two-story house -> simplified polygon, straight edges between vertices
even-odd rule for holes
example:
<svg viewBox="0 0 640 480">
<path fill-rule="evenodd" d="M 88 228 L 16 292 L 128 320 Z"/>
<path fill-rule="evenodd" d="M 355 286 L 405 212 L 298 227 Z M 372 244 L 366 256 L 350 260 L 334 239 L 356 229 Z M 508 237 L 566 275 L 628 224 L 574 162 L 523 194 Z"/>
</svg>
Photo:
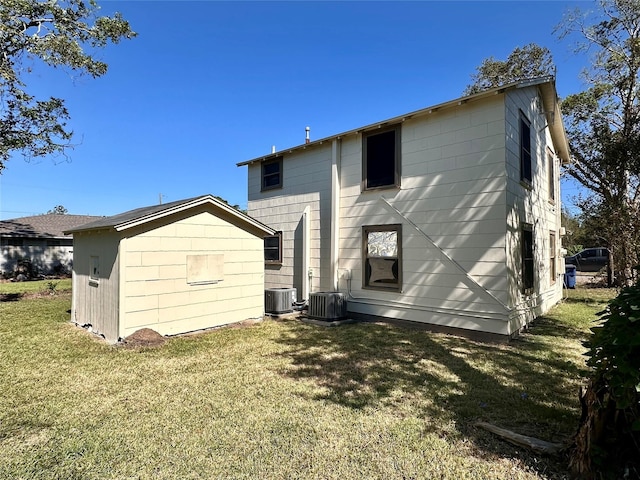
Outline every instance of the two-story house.
<svg viewBox="0 0 640 480">
<path fill-rule="evenodd" d="M 454 100 L 239 163 L 248 167 L 248 214 L 279 232 L 265 239 L 265 287 L 296 287 L 299 299 L 307 299 L 311 291 L 342 291 L 348 299 L 348 313 L 352 317 L 391 319 L 425 323 L 434 329 L 499 339 L 510 338 L 562 298 L 562 275 L 559 176 L 560 164 L 570 162 L 570 153 L 557 98 L 554 77 L 522 81 Z"/>
</svg>

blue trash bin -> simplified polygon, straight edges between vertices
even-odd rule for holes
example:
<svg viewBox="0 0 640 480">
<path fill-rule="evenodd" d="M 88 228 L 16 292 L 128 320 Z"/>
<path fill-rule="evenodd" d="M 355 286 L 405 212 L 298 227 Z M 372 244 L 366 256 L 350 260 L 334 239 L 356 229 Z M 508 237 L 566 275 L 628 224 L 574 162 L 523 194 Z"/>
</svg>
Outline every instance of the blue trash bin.
<svg viewBox="0 0 640 480">
<path fill-rule="evenodd" d="M 564 284 L 565 288 L 569 288 L 574 289 L 576 284 L 576 274 L 577 268 L 575 265 L 567 264 L 565 267 Z"/>
</svg>

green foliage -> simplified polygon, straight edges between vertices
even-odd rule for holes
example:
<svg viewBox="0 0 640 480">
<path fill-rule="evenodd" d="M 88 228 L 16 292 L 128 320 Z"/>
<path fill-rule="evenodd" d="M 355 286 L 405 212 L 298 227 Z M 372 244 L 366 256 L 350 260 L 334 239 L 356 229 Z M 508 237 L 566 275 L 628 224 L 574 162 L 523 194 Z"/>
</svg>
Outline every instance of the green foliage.
<svg viewBox="0 0 640 480">
<path fill-rule="evenodd" d="M 545 47 L 541 47 L 532 43 L 522 47 L 516 47 L 505 61 L 500 61 L 490 57 L 484 60 L 477 69 L 477 73 L 472 76 L 473 83 L 466 88 L 464 95 L 469 95 L 524 79 L 548 76 L 555 76 L 555 68 L 550 51 Z"/>
<path fill-rule="evenodd" d="M 61 205 L 57 205 L 52 209 L 48 211 L 47 210 L 47 214 L 54 214 L 63 215 L 68 214 L 68 210 L 63 206 Z"/>
<path fill-rule="evenodd" d="M 54 295 L 57 293 L 57 289 L 58 285 L 59 282 L 49 281 L 46 285 L 46 291 L 47 291 L 49 295 Z"/>
<path fill-rule="evenodd" d="M 578 47 L 578 51 L 589 50 L 593 63 L 584 71 L 584 79 L 588 87 L 585 91 L 570 95 L 562 101 L 561 105 L 574 162 L 565 168 L 565 172 L 588 190 L 588 196 L 578 198 L 576 202 L 583 212 L 583 225 L 588 225 L 602 240 L 613 252 L 615 274 L 622 285 L 631 285 L 634 277 L 633 267 L 638 263 L 640 239 L 640 213 L 638 201 L 640 192 L 640 65 L 640 2 L 633 0 L 601 0 L 599 9 L 587 16 L 578 10 L 568 15 L 558 29 L 561 38 L 578 33 L 585 39 Z"/>
<path fill-rule="evenodd" d="M 70 117 L 63 100 L 58 98 L 38 99 L 27 92 L 26 76 L 30 73 L 33 65 L 40 62 L 52 67 L 67 67 L 79 74 L 88 74 L 95 78 L 104 75 L 107 70 L 107 64 L 95 58 L 86 51 L 105 47 L 109 43 L 117 43 L 124 38 L 131 38 L 136 35 L 121 15 L 116 13 L 113 17 L 98 16 L 99 8 L 95 0 L 87 2 L 80 0 L 48 1 L 26 0 L 0 0 L 0 88 L 0 172 L 13 152 L 21 152 L 27 157 L 40 157 L 55 153 L 64 153 L 73 135 L 66 123 Z"/>
<path fill-rule="evenodd" d="M 618 409 L 630 409 L 630 413 L 634 416 L 634 421 L 638 421 L 640 410 L 640 287 L 635 285 L 630 287 L 623 288 L 615 299 L 611 300 L 606 309 L 599 314 L 603 324 L 592 328 L 592 338 L 587 342 L 589 359 L 587 364 L 594 369 L 595 383 L 608 390 Z"/>
</svg>

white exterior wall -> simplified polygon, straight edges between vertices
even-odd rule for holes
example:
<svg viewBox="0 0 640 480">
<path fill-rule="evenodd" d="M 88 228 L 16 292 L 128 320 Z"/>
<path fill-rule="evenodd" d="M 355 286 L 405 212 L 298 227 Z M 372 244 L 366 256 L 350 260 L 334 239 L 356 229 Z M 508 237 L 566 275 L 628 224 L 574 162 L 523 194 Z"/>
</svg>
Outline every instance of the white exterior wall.
<svg viewBox="0 0 640 480">
<path fill-rule="evenodd" d="M 95 333 L 102 335 L 109 341 L 117 341 L 118 337 L 119 297 L 119 236 L 115 232 L 101 231 L 83 232 L 74 234 L 73 294 L 73 303 L 71 320 L 79 325 L 90 325 Z M 90 278 L 91 257 L 98 257 L 99 277 L 96 282 Z"/>
<path fill-rule="evenodd" d="M 314 291 L 332 289 L 330 221 L 338 225 L 338 289 L 348 294 L 348 308 L 350 312 L 413 321 L 508 336 L 558 301 L 562 294 L 561 278 L 553 285 L 549 278 L 549 231 L 555 231 L 558 246 L 560 242 L 560 194 L 557 186 L 556 205 L 548 203 L 547 165 L 538 160 L 552 143 L 544 115 L 528 114 L 533 132 L 541 132 L 532 144 L 535 151 L 533 193 L 525 192 L 520 184 L 519 147 L 519 109 L 526 112 L 543 111 L 542 106 L 530 103 L 538 90 L 530 87 L 478 99 L 470 99 L 465 103 L 404 120 L 401 127 L 401 187 L 362 192 L 362 132 L 346 134 L 333 140 L 339 143 L 339 218 L 331 218 L 331 182 L 332 148 L 330 142 L 283 154 L 283 189 L 260 193 L 261 167 L 259 161 L 249 165 L 249 215 L 284 233 L 284 265 L 267 270 L 267 287 L 299 287 L 295 272 L 298 267 L 294 239 L 304 207 L 312 208 L 311 256 L 314 273 Z M 402 223 L 402 288 L 400 292 L 363 289 L 362 226 Z M 525 298 L 521 293 L 520 222 L 536 223 L 536 294 Z M 558 269 L 562 263 L 557 251 Z M 556 158 L 556 177 L 560 169 Z"/>
<path fill-rule="evenodd" d="M 562 299 L 562 264 L 559 250 L 561 218 L 559 175 L 560 164 L 554 150 L 542 102 L 538 96 L 536 87 L 529 87 L 508 92 L 506 100 L 507 140 L 507 219 L 508 229 L 507 242 L 509 254 L 508 258 L 509 286 L 509 301 L 515 310 L 511 320 L 511 330 L 515 331 L 545 312 Z M 534 288 L 531 294 L 522 294 L 521 223 L 533 224 L 534 240 Z M 521 182 L 519 129 L 521 111 L 531 123 L 532 145 L 532 182 L 530 187 Z M 547 159 L 547 151 L 554 153 L 555 187 L 555 203 L 549 201 L 549 173 Z M 552 247 L 556 252 L 556 282 L 551 281 L 550 251 Z M 556 232 L 556 246 L 550 246 L 549 233 Z"/>
<path fill-rule="evenodd" d="M 207 212 L 202 212 L 195 215 L 158 226 L 146 225 L 145 231 L 128 233 L 121 241 L 122 259 L 122 285 L 120 326 L 118 336 L 123 338 L 142 328 L 150 328 L 164 335 L 178 334 L 259 317 L 264 314 L 264 288 L 263 243 L 262 239 Z M 223 255 L 222 281 L 200 285 L 187 282 L 187 259 L 188 255 Z"/>
<path fill-rule="evenodd" d="M 354 312 L 507 335 L 508 315 L 505 305 L 508 300 L 508 287 L 505 269 L 506 261 L 505 189 L 504 108 L 500 95 L 491 99 L 405 121 L 401 128 L 402 147 L 401 188 L 361 192 L 362 139 L 359 135 L 343 142 L 340 248 L 340 272 L 349 271 L 351 276 L 349 310 Z M 402 224 L 402 292 L 364 289 L 362 265 L 362 225 Z M 348 292 L 349 282 L 341 278 L 339 287 Z"/>
<path fill-rule="evenodd" d="M 50 274 L 59 270 L 67 272 L 71 271 L 73 260 L 73 247 L 65 245 L 49 245 L 50 240 L 59 241 L 61 239 L 31 238 L 24 238 L 23 242 L 23 246 L 16 246 L 8 245 L 8 238 L 4 237 L 0 243 L 0 276 L 4 274 L 9 275 L 14 273 L 20 260 L 25 259 L 29 260 L 33 266 L 35 271 L 42 274 Z M 68 238 L 62 242 L 70 240 Z"/>
<path fill-rule="evenodd" d="M 303 233 L 302 216 L 308 206 L 310 211 L 310 249 L 311 291 L 331 289 L 330 266 L 327 260 L 330 256 L 331 210 L 331 143 L 287 156 L 283 162 L 283 188 L 261 192 L 261 167 L 259 163 L 249 165 L 248 170 L 249 193 L 248 206 L 248 215 L 276 230 L 283 232 L 283 265 L 265 265 L 265 288 L 296 288 L 300 300 L 304 278 L 309 272 L 302 272 L 303 244 Z"/>
</svg>

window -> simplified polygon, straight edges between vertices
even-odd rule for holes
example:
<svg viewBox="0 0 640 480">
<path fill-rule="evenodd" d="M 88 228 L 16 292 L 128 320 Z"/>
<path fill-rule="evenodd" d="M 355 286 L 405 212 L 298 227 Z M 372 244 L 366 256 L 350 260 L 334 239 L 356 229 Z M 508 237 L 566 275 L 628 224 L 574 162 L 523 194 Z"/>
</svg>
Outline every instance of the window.
<svg viewBox="0 0 640 480">
<path fill-rule="evenodd" d="M 265 237 L 264 240 L 264 255 L 265 263 L 270 264 L 282 264 L 282 232 L 278 232 L 274 235 Z"/>
<path fill-rule="evenodd" d="M 521 176 L 521 180 L 530 184 L 532 183 L 532 165 L 531 142 L 531 131 L 530 122 L 521 114 L 520 121 L 520 154 Z"/>
<path fill-rule="evenodd" d="M 214 284 L 224 280 L 224 254 L 213 254 L 211 255 L 187 255 L 186 259 L 187 275 L 186 274 L 187 283 L 193 285 Z"/>
<path fill-rule="evenodd" d="M 402 277 L 401 267 L 402 263 L 401 256 L 401 225 L 388 225 L 384 226 L 363 226 L 363 287 L 400 291 L 401 287 Z"/>
<path fill-rule="evenodd" d="M 521 243 L 522 249 L 521 255 L 522 261 L 523 293 L 530 293 L 533 291 L 534 283 L 534 243 L 533 226 L 529 224 L 524 224 L 522 227 L 522 239 Z"/>
<path fill-rule="evenodd" d="M 4 244 L 2 245 L 11 246 L 22 247 L 23 245 L 23 238 L 15 237 L 7 237 L 9 238 L 4 238 L 2 242 Z"/>
<path fill-rule="evenodd" d="M 97 284 L 99 280 L 99 257 L 97 256 L 91 256 L 90 259 L 90 265 L 89 263 L 90 272 L 89 270 L 90 283 Z"/>
<path fill-rule="evenodd" d="M 382 131 L 377 131 L 364 134 L 363 139 L 363 190 L 382 188 L 395 187 L 400 186 L 400 126 L 396 126 L 392 128 Z"/>
<path fill-rule="evenodd" d="M 556 241 L 556 236 L 555 232 L 550 232 L 549 237 L 550 247 L 550 280 L 551 284 L 555 284 L 557 275 L 556 258 L 556 252 L 557 248 Z"/>
<path fill-rule="evenodd" d="M 283 157 L 278 157 L 276 158 L 262 163 L 262 168 L 261 173 L 262 183 L 261 190 L 264 191 L 273 189 L 282 188 L 282 175 Z"/>
<path fill-rule="evenodd" d="M 548 198 L 550 203 L 555 203 L 555 193 L 556 187 L 555 189 L 556 184 L 555 175 L 555 159 L 552 153 L 548 151 L 547 157 L 548 155 Z"/>
</svg>

